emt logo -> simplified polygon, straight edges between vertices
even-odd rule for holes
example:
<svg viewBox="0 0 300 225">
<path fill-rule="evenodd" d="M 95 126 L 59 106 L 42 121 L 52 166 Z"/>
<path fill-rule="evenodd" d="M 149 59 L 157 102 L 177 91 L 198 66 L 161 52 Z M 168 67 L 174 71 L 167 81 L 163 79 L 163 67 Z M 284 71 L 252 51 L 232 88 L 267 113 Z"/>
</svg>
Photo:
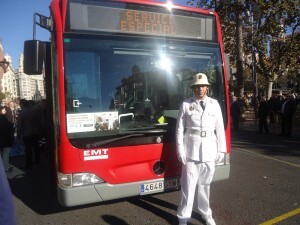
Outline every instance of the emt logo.
<svg viewBox="0 0 300 225">
<path fill-rule="evenodd" d="M 90 160 L 109 159 L 108 158 L 108 149 L 93 149 L 89 150 L 85 150 L 84 153 L 84 159 L 85 161 Z"/>
</svg>

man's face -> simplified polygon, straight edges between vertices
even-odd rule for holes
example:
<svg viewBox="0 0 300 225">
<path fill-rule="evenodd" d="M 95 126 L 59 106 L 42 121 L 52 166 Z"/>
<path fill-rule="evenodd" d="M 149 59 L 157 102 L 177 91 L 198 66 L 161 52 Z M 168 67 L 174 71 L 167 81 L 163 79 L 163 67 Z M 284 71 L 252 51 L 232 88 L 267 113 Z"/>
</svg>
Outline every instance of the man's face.
<svg viewBox="0 0 300 225">
<path fill-rule="evenodd" d="M 10 108 L 14 108 L 14 102 L 9 102 L 9 106 Z"/>
<path fill-rule="evenodd" d="M 208 86 L 202 85 L 197 85 L 193 86 L 193 88 L 194 94 L 197 99 L 201 99 L 205 97 L 207 93 L 208 89 Z"/>
</svg>

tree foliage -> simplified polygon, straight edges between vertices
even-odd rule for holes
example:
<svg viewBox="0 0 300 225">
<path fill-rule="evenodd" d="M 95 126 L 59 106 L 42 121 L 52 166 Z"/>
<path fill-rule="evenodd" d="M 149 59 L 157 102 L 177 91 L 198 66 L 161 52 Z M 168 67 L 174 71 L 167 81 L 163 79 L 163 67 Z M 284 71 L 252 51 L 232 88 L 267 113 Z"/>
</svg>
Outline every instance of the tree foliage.
<svg viewBox="0 0 300 225">
<path fill-rule="evenodd" d="M 214 10 L 219 14 L 223 33 L 223 40 L 226 53 L 230 53 L 232 66 L 237 68 L 237 79 L 243 80 L 250 76 L 249 71 L 252 71 L 252 62 L 251 55 L 252 45 L 255 49 L 255 54 L 257 62 L 255 68 L 258 76 L 263 78 L 265 81 L 258 85 L 263 87 L 263 83 L 268 84 L 269 94 L 272 87 L 273 82 L 283 76 L 296 80 L 300 75 L 300 58 L 299 54 L 300 46 L 300 0 L 189 0 L 187 4 L 196 7 Z M 241 54 L 239 51 L 243 53 L 242 65 L 239 66 Z M 243 43 L 238 43 L 241 36 Z"/>
<path fill-rule="evenodd" d="M 295 76 L 300 72 L 298 51 L 299 53 L 300 39 L 299 27 L 300 23 L 300 2 L 295 0 L 282 0 L 272 1 L 264 0 L 254 2 L 261 13 L 255 22 L 257 27 L 254 36 L 254 45 L 257 50 L 258 60 L 256 69 L 259 74 L 265 78 L 269 85 L 268 90 L 268 95 L 271 95 L 272 83 L 282 76 Z"/>
</svg>

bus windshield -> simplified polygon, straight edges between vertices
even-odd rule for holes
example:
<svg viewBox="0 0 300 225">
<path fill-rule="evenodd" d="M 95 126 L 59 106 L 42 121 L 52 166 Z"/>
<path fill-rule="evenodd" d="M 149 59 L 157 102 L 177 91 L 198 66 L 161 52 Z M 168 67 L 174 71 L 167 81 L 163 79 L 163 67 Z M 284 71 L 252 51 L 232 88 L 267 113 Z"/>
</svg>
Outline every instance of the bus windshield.
<svg viewBox="0 0 300 225">
<path fill-rule="evenodd" d="M 224 113 L 226 113 L 225 106 L 224 79 L 220 49 L 217 44 L 178 40 L 171 40 L 122 36 L 104 36 L 87 37 L 83 35 L 66 35 L 64 37 L 64 60 L 65 72 L 67 133 L 69 138 L 100 137 L 105 138 L 123 134 L 129 134 L 134 131 L 164 131 L 160 128 L 176 121 L 177 113 L 181 103 L 185 99 L 194 95 L 190 87 L 193 75 L 199 72 L 207 74 L 211 86 L 208 95 L 218 100 Z"/>
</svg>

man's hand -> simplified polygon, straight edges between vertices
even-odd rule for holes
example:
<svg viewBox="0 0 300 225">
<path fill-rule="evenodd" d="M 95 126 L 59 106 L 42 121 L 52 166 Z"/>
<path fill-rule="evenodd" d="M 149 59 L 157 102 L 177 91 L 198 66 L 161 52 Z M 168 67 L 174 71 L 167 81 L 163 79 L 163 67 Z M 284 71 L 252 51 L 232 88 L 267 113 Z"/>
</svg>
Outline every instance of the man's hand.
<svg viewBox="0 0 300 225">
<path fill-rule="evenodd" d="M 224 162 L 225 153 L 221 152 L 222 153 L 217 153 L 216 162 L 217 164 L 220 163 Z"/>
<path fill-rule="evenodd" d="M 177 154 L 178 161 L 185 165 L 186 163 L 186 156 L 181 154 Z"/>
</svg>

